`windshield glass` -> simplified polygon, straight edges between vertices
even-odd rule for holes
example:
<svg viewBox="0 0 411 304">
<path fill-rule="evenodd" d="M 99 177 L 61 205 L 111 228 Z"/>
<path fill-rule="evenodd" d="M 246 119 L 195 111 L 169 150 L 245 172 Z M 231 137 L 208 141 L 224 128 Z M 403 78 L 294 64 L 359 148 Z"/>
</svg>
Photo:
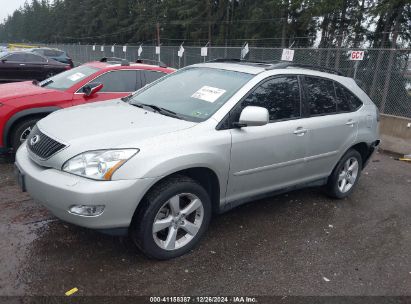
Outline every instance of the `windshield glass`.
<svg viewBox="0 0 411 304">
<path fill-rule="evenodd" d="M 81 66 L 56 75 L 41 82 L 38 84 L 42 87 L 59 90 L 65 90 L 69 88 L 78 83 L 85 78 L 93 74 L 100 69 L 88 66 Z"/>
<path fill-rule="evenodd" d="M 252 75 L 239 72 L 207 68 L 188 68 L 175 73 L 158 81 L 153 85 L 146 88 L 132 96 L 130 100 L 130 104 L 144 104 L 157 106 L 174 112 L 184 119 L 192 121 L 203 121 L 207 119 L 219 109 L 235 93 L 247 82 L 254 76 Z"/>
</svg>

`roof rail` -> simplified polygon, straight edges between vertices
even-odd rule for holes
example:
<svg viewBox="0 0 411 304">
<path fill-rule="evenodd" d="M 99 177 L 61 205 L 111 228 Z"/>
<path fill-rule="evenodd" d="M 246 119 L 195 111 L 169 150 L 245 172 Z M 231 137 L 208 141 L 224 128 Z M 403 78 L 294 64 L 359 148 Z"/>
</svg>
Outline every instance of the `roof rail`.
<svg viewBox="0 0 411 304">
<path fill-rule="evenodd" d="M 167 68 L 167 65 L 161 61 L 148 59 L 138 59 L 137 58 L 136 63 L 145 64 L 147 64 L 158 65 L 158 66 L 163 68 Z"/>
<path fill-rule="evenodd" d="M 324 72 L 334 74 L 341 76 L 343 76 L 344 75 L 340 72 L 331 68 L 313 65 L 307 64 L 288 62 L 281 62 L 273 64 L 269 67 L 265 69 L 267 70 L 280 69 L 285 69 L 289 67 L 303 68 L 308 69 Z"/>
<path fill-rule="evenodd" d="M 218 58 L 208 61 L 209 62 L 234 62 L 246 64 L 252 64 L 265 65 L 269 65 L 273 64 L 273 62 L 263 61 L 253 61 L 241 59 L 233 58 Z"/>
<path fill-rule="evenodd" d="M 208 62 L 230 62 L 242 64 L 255 65 L 266 65 L 265 69 L 268 70 L 281 69 L 285 69 L 289 67 L 303 68 L 308 69 L 329 73 L 338 75 L 343 76 L 341 72 L 330 68 L 307 64 L 290 62 L 280 61 L 252 61 L 233 58 L 217 58 Z"/>
<path fill-rule="evenodd" d="M 100 62 L 113 63 L 119 63 L 123 66 L 129 66 L 130 64 L 128 60 L 126 59 L 114 57 L 104 57 L 100 59 Z"/>
</svg>

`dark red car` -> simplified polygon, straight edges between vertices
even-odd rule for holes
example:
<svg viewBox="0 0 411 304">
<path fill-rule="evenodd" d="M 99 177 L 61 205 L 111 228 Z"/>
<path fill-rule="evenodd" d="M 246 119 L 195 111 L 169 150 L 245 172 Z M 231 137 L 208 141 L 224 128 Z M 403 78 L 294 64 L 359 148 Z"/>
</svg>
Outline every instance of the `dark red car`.
<svg viewBox="0 0 411 304">
<path fill-rule="evenodd" d="M 82 104 L 124 97 L 153 81 L 167 74 L 174 72 L 174 69 L 162 66 L 139 63 L 129 63 L 123 60 L 112 60 L 104 58 L 99 62 L 91 62 L 49 78 L 40 83 L 32 81 L 4 84 L 0 85 L 0 151 L 5 152 L 17 149 L 26 138 L 37 121 L 56 110 Z"/>
<path fill-rule="evenodd" d="M 71 66 L 43 56 L 39 54 L 20 51 L 14 51 L 16 52 L 0 53 L 0 83 L 19 82 L 19 81 L 36 80 L 41 81 L 72 68 Z"/>
</svg>

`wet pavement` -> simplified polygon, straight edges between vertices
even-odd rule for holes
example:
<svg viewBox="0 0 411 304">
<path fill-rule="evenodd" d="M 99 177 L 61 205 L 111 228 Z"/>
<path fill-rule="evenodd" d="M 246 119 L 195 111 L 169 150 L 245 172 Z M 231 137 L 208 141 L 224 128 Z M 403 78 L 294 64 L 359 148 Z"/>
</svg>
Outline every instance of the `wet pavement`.
<svg viewBox="0 0 411 304">
<path fill-rule="evenodd" d="M 76 286 L 79 290 L 75 295 L 304 295 L 411 295 L 411 164 L 397 161 L 385 154 L 376 154 L 370 164 L 364 171 L 357 188 L 350 198 L 343 200 L 328 199 L 319 188 L 307 189 L 251 203 L 214 218 L 206 237 L 196 249 L 187 255 L 170 261 L 154 261 L 143 257 L 127 237 L 111 237 L 64 223 L 55 218 L 40 205 L 19 191 L 13 176 L 13 167 L 11 159 L 0 159 L 0 295 L 63 295 L 68 290 Z"/>
</svg>

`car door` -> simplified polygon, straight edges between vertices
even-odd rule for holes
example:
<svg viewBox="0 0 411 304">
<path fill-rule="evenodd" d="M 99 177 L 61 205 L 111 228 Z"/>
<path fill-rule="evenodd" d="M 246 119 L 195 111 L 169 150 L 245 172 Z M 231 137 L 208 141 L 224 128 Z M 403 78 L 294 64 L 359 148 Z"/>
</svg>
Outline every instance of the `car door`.
<svg viewBox="0 0 411 304">
<path fill-rule="evenodd" d="M 33 79 L 40 81 L 46 79 L 48 75 L 48 72 L 47 59 L 43 57 L 33 53 L 27 53 L 25 56 L 25 67 L 26 79 L 31 80 L 35 80 Z"/>
<path fill-rule="evenodd" d="M 270 123 L 264 126 L 236 128 L 231 129 L 232 143 L 230 168 L 227 192 L 227 201 L 234 201 L 282 188 L 302 182 L 304 178 L 304 165 L 305 149 L 307 142 L 305 120 L 302 116 L 301 99 L 299 80 L 297 76 L 288 75 L 273 77 L 257 86 L 237 107 L 235 115 L 238 122 L 239 113 L 247 106 L 258 106 L 267 108 L 270 115 Z"/>
<path fill-rule="evenodd" d="M 1 59 L 4 59 L 0 63 L 0 80 L 5 82 L 10 81 L 21 81 L 25 79 L 25 60 L 24 53 L 13 53 L 5 57 Z"/>
<path fill-rule="evenodd" d="M 308 129 L 308 140 L 306 162 L 306 169 L 314 180 L 316 178 L 326 177 L 330 174 L 333 168 L 343 153 L 352 145 L 356 138 L 358 127 L 358 119 L 357 114 L 350 112 L 345 112 L 337 107 L 337 99 L 334 81 L 329 79 L 311 76 L 304 76 L 303 79 L 306 102 L 307 109 L 310 117 L 306 120 L 306 126 Z"/>
<path fill-rule="evenodd" d="M 73 105 L 99 101 L 114 99 L 124 97 L 135 91 L 137 86 L 137 70 L 114 70 L 103 74 L 88 83 L 99 83 L 103 84 L 102 90 L 93 95 L 89 97 L 85 96 L 82 92 L 83 87 L 78 90 L 74 96 Z"/>
</svg>

